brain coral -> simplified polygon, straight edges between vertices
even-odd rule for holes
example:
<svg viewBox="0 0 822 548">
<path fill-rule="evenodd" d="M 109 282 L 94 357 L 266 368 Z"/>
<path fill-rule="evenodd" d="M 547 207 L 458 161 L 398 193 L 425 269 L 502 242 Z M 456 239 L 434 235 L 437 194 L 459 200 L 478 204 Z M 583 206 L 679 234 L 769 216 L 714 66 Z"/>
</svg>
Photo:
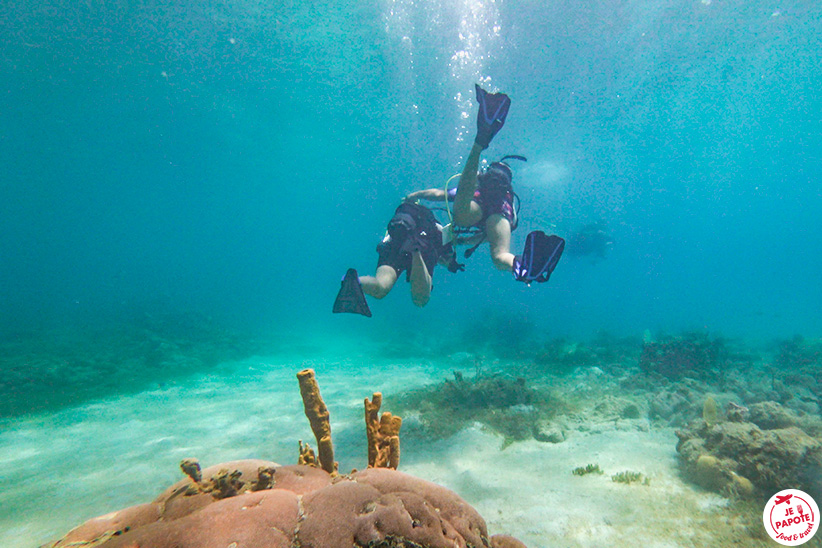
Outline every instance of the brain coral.
<svg viewBox="0 0 822 548">
<path fill-rule="evenodd" d="M 318 468 L 300 465 L 284 466 L 262 460 L 246 460 L 226 463 L 203 469 L 202 478 L 216 478 L 229 469 L 241 487 L 236 495 L 221 495 L 200 488 L 205 484 L 186 479 L 170 487 L 153 501 L 89 520 L 49 546 L 53 548 L 75 547 L 132 548 L 286 548 L 419 547 L 442 548 L 463 547 L 523 548 L 523 544 L 511 537 L 500 535 L 489 538 L 484 520 L 470 505 L 450 490 L 395 470 L 372 468 L 347 475 L 333 476 Z M 260 482 L 259 471 L 274 469 L 273 480 Z M 263 485 L 262 489 L 254 491 L 256 485 Z"/>
</svg>

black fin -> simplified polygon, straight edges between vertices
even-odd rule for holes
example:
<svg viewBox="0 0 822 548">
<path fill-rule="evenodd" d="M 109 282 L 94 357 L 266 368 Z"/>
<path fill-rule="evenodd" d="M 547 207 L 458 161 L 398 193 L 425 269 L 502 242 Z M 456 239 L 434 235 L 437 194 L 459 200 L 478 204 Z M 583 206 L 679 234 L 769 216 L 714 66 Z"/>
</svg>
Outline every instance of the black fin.
<svg viewBox="0 0 822 548">
<path fill-rule="evenodd" d="M 527 162 L 527 158 L 521 155 L 516 155 L 512 154 L 510 155 L 506 155 L 502 157 L 499 161 L 500 162 L 504 162 L 509 159 L 515 159 L 520 161 Z"/>
<path fill-rule="evenodd" d="M 370 318 L 372 315 L 367 303 L 359 281 L 357 271 L 353 268 L 348 270 L 341 283 L 341 287 L 334 303 L 333 308 L 333 313 L 354 313 L 363 315 Z"/>
<path fill-rule="evenodd" d="M 496 93 L 490 94 L 475 84 L 476 97 L 479 104 L 479 109 L 477 119 L 477 124 L 478 130 L 475 142 L 480 145 L 484 149 L 488 148 L 491 141 L 504 124 L 511 104 L 511 100 L 506 94 L 500 93 Z"/>
<path fill-rule="evenodd" d="M 523 254 L 515 258 L 513 274 L 516 280 L 529 284 L 534 281 L 541 283 L 548 281 L 560 258 L 564 249 L 565 241 L 556 235 L 547 236 L 543 231 L 535 231 L 528 234 Z"/>
</svg>

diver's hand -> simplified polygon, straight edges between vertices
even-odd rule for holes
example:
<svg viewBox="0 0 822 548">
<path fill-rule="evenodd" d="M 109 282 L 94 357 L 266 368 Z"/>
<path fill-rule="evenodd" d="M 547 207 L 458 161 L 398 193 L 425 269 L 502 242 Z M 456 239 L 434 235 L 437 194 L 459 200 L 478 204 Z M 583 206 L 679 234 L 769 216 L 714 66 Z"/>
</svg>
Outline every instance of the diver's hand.
<svg viewBox="0 0 822 548">
<path fill-rule="evenodd" d="M 419 202 L 420 200 L 435 201 L 443 201 L 445 198 L 444 190 L 432 188 L 433 189 L 426 189 L 413 192 L 407 195 L 403 200 L 405 202 Z"/>
<path fill-rule="evenodd" d="M 479 106 L 477 120 L 477 135 L 475 139 L 475 143 L 481 146 L 483 150 L 487 148 L 495 135 L 504 125 L 511 103 L 510 97 L 502 93 L 498 93 L 490 94 L 475 84 L 476 95 Z"/>
</svg>

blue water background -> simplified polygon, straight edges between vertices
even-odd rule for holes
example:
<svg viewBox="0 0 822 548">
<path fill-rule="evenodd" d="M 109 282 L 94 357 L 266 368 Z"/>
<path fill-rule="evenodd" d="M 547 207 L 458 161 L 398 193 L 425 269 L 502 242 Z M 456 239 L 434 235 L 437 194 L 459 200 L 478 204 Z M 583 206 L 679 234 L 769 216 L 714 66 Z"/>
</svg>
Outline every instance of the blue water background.
<svg viewBox="0 0 822 548">
<path fill-rule="evenodd" d="M 100 2 L 10 0 L 0 4 L 0 323 L 3 334 L 53 326 L 116 323 L 144 313 L 195 312 L 249 331 L 328 338 L 455 332 L 485 317 L 513 315 L 554 335 L 587 336 L 601 329 L 624 334 L 697 328 L 751 338 L 822 335 L 822 185 L 822 69 L 822 16 L 815 2 L 641 1 L 273 2 Z M 398 200 L 409 191 L 439 185 L 460 169 L 473 137 L 475 81 L 514 99 L 509 120 L 484 157 L 523 153 L 530 162 L 516 166 L 515 184 L 523 203 L 515 249 L 534 228 L 567 236 L 587 222 L 606 221 L 616 243 L 602 262 L 565 256 L 549 283 L 529 288 L 494 270 L 484 248 L 460 275 L 437 269 L 431 302 L 424 310 L 413 307 L 403 282 L 384 301 L 372 301 L 373 319 L 329 313 L 345 268 L 374 272 L 377 244 Z"/>
</svg>

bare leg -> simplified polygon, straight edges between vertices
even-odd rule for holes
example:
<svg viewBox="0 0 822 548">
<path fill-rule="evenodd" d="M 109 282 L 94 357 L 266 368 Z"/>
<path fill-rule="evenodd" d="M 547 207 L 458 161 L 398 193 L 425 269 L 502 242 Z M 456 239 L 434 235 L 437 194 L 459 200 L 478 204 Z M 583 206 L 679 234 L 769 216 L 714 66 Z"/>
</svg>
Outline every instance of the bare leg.
<svg viewBox="0 0 822 548">
<path fill-rule="evenodd" d="M 480 206 L 472 199 L 477 187 L 477 174 L 479 166 L 480 155 L 483 150 L 481 146 L 474 143 L 468 157 L 459 182 L 455 199 L 453 213 L 453 217 L 454 223 L 460 226 L 472 226 L 479 222 L 482 218 L 482 211 Z"/>
<path fill-rule="evenodd" d="M 359 281 L 364 293 L 378 299 L 382 299 L 390 292 L 397 280 L 397 274 L 394 268 L 388 265 L 380 265 L 377 269 L 375 276 L 360 276 Z"/>
<path fill-rule="evenodd" d="M 492 261 L 498 270 L 507 271 L 513 270 L 514 255 L 510 252 L 511 232 L 511 226 L 509 220 L 498 214 L 492 214 L 486 221 L 486 226 L 485 231 L 490 247 Z"/>
<path fill-rule="evenodd" d="M 419 307 L 425 306 L 429 300 L 432 286 L 432 279 L 419 250 L 412 252 L 412 263 L 410 279 L 412 300 L 415 305 Z"/>
</svg>

